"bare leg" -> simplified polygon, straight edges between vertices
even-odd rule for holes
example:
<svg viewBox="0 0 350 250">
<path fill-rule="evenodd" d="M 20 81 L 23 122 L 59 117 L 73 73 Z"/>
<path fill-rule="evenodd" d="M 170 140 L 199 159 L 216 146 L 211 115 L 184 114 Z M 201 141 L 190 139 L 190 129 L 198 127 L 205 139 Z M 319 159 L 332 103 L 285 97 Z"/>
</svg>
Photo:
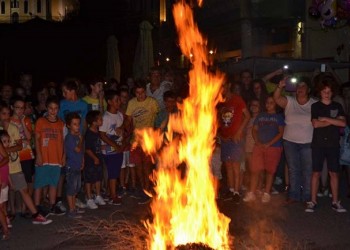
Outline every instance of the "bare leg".
<svg viewBox="0 0 350 250">
<path fill-rule="evenodd" d="M 312 173 L 311 188 L 311 201 L 315 203 L 316 203 L 317 199 L 317 194 L 319 186 L 319 181 L 321 173 L 322 172 L 314 172 Z"/>
<path fill-rule="evenodd" d="M 338 173 L 333 172 L 329 172 L 330 178 L 330 183 L 332 194 L 332 201 L 334 202 L 338 202 L 338 195 L 339 181 L 339 177 Z"/>
<path fill-rule="evenodd" d="M 23 201 L 28 208 L 29 210 L 32 214 L 36 214 L 37 212 L 36 206 L 35 208 L 32 198 L 29 195 L 27 188 L 25 188 L 19 191 L 21 194 Z"/>
</svg>

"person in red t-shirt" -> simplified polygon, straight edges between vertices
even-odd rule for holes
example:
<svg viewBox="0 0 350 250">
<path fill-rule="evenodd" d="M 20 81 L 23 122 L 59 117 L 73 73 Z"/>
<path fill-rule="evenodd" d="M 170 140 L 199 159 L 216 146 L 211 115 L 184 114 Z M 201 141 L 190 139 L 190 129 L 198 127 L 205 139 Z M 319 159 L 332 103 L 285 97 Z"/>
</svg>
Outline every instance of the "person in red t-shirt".
<svg viewBox="0 0 350 250">
<path fill-rule="evenodd" d="M 238 204 L 240 200 L 239 190 L 240 166 L 240 161 L 243 153 L 242 148 L 243 131 L 250 118 L 249 112 L 243 99 L 239 96 L 233 93 L 231 83 L 226 83 L 223 87 L 223 97 L 225 98 L 225 102 L 219 105 L 218 110 L 219 120 L 220 124 L 219 125 L 218 134 L 221 140 L 221 159 L 225 166 L 226 167 L 227 183 L 229 190 L 229 198 L 232 199 Z"/>
</svg>

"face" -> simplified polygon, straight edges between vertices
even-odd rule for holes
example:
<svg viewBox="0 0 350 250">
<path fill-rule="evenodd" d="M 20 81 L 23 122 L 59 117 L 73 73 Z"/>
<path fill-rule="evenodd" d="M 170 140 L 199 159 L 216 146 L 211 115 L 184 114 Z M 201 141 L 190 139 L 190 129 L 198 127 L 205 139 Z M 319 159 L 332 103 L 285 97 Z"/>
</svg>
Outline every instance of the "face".
<svg viewBox="0 0 350 250">
<path fill-rule="evenodd" d="M 135 93 L 137 100 L 138 101 L 140 102 L 145 100 L 146 98 L 146 93 L 144 88 L 136 88 Z"/>
<path fill-rule="evenodd" d="M 37 93 L 37 98 L 39 103 L 45 103 L 47 99 L 49 94 L 48 95 L 48 90 L 47 88 L 43 88 L 45 89 L 41 89 L 43 90 Z"/>
<path fill-rule="evenodd" d="M 266 107 L 266 111 L 269 112 L 275 112 L 276 108 L 276 104 L 273 98 L 272 97 L 268 97 L 265 104 Z"/>
<path fill-rule="evenodd" d="M 56 119 L 57 117 L 57 116 L 59 109 L 59 105 L 55 103 L 49 103 L 47 107 L 47 113 L 49 118 Z"/>
<path fill-rule="evenodd" d="M 150 74 L 150 78 L 151 84 L 158 85 L 160 84 L 161 76 L 160 72 L 158 71 L 152 71 Z"/>
<path fill-rule="evenodd" d="M 99 115 L 97 118 L 96 122 L 95 120 L 96 126 L 98 126 L 99 127 L 103 125 L 103 120 L 102 115 Z"/>
<path fill-rule="evenodd" d="M 6 135 L 5 135 L 1 137 L 1 141 L 4 147 L 6 148 L 10 146 L 10 137 Z"/>
<path fill-rule="evenodd" d="M 25 74 L 24 76 L 23 74 L 20 80 L 20 85 L 25 89 L 31 89 L 32 85 L 32 76 L 28 74 Z"/>
<path fill-rule="evenodd" d="M 261 92 L 261 87 L 260 83 L 256 82 L 255 82 L 253 86 L 253 91 L 256 96 L 260 96 Z"/>
<path fill-rule="evenodd" d="M 68 127 L 71 133 L 74 134 L 79 134 L 80 130 L 80 119 L 76 118 L 75 118 L 73 119 L 72 119 Z"/>
<path fill-rule="evenodd" d="M 74 90 L 68 90 L 64 85 L 62 88 L 62 92 L 63 96 L 66 100 L 70 100 L 73 99 L 74 95 Z"/>
<path fill-rule="evenodd" d="M 108 100 L 108 103 L 109 107 L 114 108 L 112 109 L 118 110 L 120 106 L 120 97 L 116 95 L 110 100 Z"/>
<path fill-rule="evenodd" d="M 231 83 L 226 83 L 223 85 L 223 89 L 222 94 L 225 99 L 230 93 L 230 91 Z"/>
<path fill-rule="evenodd" d="M 174 111 L 176 108 L 176 99 L 174 98 L 169 97 L 165 99 L 164 104 L 167 111 L 170 112 Z"/>
<path fill-rule="evenodd" d="M 1 92 L 1 97 L 6 100 L 7 100 L 11 99 L 13 92 L 12 87 L 8 85 L 4 85 Z"/>
<path fill-rule="evenodd" d="M 120 96 L 121 104 L 125 105 L 127 104 L 129 100 L 129 96 L 128 92 L 124 91 L 122 91 L 121 93 L 120 91 Z"/>
<path fill-rule="evenodd" d="M 251 101 L 251 103 L 249 107 L 250 110 L 252 114 L 255 114 L 259 113 L 260 109 L 260 105 L 258 101 Z"/>
<path fill-rule="evenodd" d="M 249 87 L 250 84 L 252 80 L 252 77 L 250 73 L 248 72 L 243 72 L 241 76 L 241 81 L 245 87 Z"/>
<path fill-rule="evenodd" d="M 325 87 L 322 91 L 321 89 L 320 95 L 322 100 L 330 101 L 332 97 L 332 93 L 333 95 L 331 88 L 327 87 Z"/>
<path fill-rule="evenodd" d="M 1 109 L 0 114 L 0 121 L 9 121 L 10 117 L 10 109 L 6 107 L 5 107 Z"/>
<path fill-rule="evenodd" d="M 33 112 L 33 107 L 31 102 L 26 102 L 25 105 L 25 109 L 24 114 L 28 116 L 32 114 L 33 114 L 34 110 Z"/>
<path fill-rule="evenodd" d="M 305 84 L 299 83 L 296 88 L 296 96 L 299 97 L 304 97 L 308 96 L 308 90 L 309 92 L 308 86 L 304 83 Z"/>
<path fill-rule="evenodd" d="M 91 89 L 93 93 L 97 93 L 97 94 L 101 92 L 103 89 L 103 84 L 102 82 L 98 82 L 93 85 L 89 85 L 91 86 Z"/>
<path fill-rule="evenodd" d="M 22 88 L 16 88 L 15 90 L 15 94 L 22 97 L 25 97 L 25 90 Z"/>
<path fill-rule="evenodd" d="M 12 107 L 13 108 L 13 112 L 16 116 L 21 117 L 24 115 L 25 107 L 25 102 L 21 101 L 16 101 Z"/>
</svg>

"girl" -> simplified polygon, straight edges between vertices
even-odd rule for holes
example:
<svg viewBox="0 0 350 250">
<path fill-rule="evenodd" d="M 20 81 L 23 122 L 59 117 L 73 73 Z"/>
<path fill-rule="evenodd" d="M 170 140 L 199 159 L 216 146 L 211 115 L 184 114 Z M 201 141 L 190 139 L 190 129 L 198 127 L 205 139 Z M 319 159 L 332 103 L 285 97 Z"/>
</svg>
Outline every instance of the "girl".
<svg viewBox="0 0 350 250">
<path fill-rule="evenodd" d="M 282 150 L 282 143 L 281 139 L 283 134 L 285 124 L 283 118 L 280 114 L 276 114 L 276 104 L 273 98 L 269 96 L 266 101 L 266 106 L 265 104 L 266 111 L 258 115 L 255 120 L 252 132 L 255 143 L 253 150 L 252 156 L 251 175 L 250 190 L 244 199 L 245 202 L 255 201 L 255 192 L 257 188 L 259 177 L 262 171 L 266 170 L 265 190 L 263 192 L 261 200 L 264 204 L 270 201 L 270 193 L 272 186 L 274 174 L 280 159 Z"/>
<path fill-rule="evenodd" d="M 10 138 L 6 131 L 2 130 L 0 130 L 0 141 L 1 139 L 0 148 L 0 183 L 1 187 L 0 200 L 0 222 L 2 226 L 3 232 L 3 237 L 2 237 L 4 240 L 9 238 L 9 232 L 8 228 L 12 225 L 8 223 L 9 221 L 7 218 L 6 203 L 8 199 L 8 192 L 9 186 L 8 188 L 9 180 L 9 165 L 8 167 L 9 158 L 5 148 L 9 146 Z"/>
</svg>

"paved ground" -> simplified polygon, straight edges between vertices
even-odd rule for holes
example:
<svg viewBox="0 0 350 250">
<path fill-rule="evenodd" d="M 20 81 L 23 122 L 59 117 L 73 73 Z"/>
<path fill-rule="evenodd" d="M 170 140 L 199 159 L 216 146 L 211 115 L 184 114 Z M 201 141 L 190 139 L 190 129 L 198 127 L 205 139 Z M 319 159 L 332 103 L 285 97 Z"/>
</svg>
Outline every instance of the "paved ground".
<svg viewBox="0 0 350 250">
<path fill-rule="evenodd" d="M 236 205 L 229 201 L 217 201 L 221 211 L 232 219 L 230 226 L 230 232 L 234 237 L 235 249 L 265 249 L 269 246 L 273 249 L 350 249 L 350 239 L 349 235 L 350 223 L 350 212 L 341 214 L 333 211 L 330 207 L 330 198 L 319 198 L 319 209 L 313 214 L 305 213 L 303 204 L 295 204 L 284 206 L 284 194 L 274 195 L 271 203 L 265 204 L 258 202 L 251 204 L 244 204 Z M 46 226 L 32 225 L 30 220 L 16 218 L 14 222 L 10 240 L 0 242 L 0 249 L 97 249 L 107 245 L 100 239 L 104 236 L 96 237 L 98 233 L 93 229 L 86 230 L 86 224 L 72 220 L 64 216 L 57 217 L 51 216 L 54 222 Z M 150 217 L 148 205 L 138 205 L 136 200 L 132 198 L 125 198 L 123 206 L 114 206 L 108 205 L 97 210 L 87 210 L 85 217 L 90 223 L 88 227 L 97 227 L 99 222 L 91 222 L 96 218 L 108 220 L 110 224 L 123 225 L 122 223 L 129 223 L 133 225 L 141 225 L 140 220 Z M 127 249 L 132 249 L 124 244 L 117 245 L 119 240 L 117 236 L 114 245 L 114 249 Z M 97 229 L 103 234 L 113 230 L 104 225 L 104 229 Z M 343 202 L 344 206 L 350 209 L 350 199 L 346 198 Z M 84 231 L 91 236 L 76 236 Z M 138 249 L 143 249 L 139 245 Z"/>
</svg>

